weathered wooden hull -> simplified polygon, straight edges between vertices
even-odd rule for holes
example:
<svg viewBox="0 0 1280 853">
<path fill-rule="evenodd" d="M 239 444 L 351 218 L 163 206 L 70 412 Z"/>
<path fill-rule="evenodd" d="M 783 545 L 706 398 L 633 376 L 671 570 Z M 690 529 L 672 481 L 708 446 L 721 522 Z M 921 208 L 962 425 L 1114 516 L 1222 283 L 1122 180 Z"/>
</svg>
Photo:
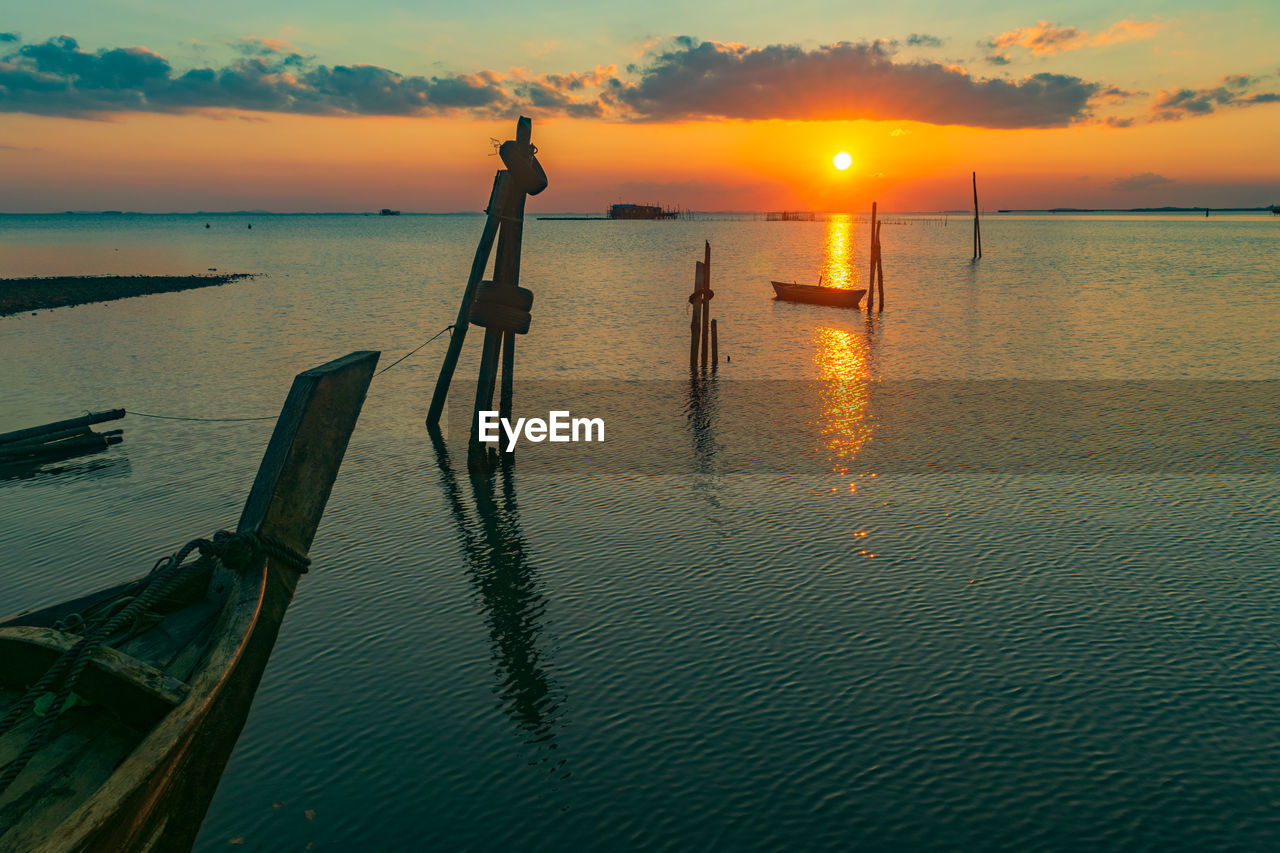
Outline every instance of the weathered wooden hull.
<svg viewBox="0 0 1280 853">
<path fill-rule="evenodd" d="M 144 740 L 103 789 L 103 795 L 77 811 L 43 849 L 49 851 L 190 851 L 247 717 L 297 582 L 295 571 L 264 566 L 257 579 L 246 586 L 259 588 L 258 600 L 252 603 L 253 613 L 227 667 L 220 672 L 208 671 L 192 684 L 192 696 Z M 125 783 L 117 790 L 112 784 L 118 779 Z"/>
<path fill-rule="evenodd" d="M 848 308 L 857 308 L 867 290 L 861 289 L 856 290 L 771 281 L 777 297 L 781 300 Z"/>
<path fill-rule="evenodd" d="M 152 727 L 99 787 L 63 819 L 26 827 L 0 826 L 0 848 L 8 849 L 4 834 L 14 829 L 11 839 L 40 838 L 38 845 L 20 848 L 61 853 L 113 850 L 144 851 L 185 851 L 191 848 L 245 721 L 299 578 L 296 568 L 264 558 L 240 574 L 217 566 L 210 583 L 226 590 L 225 598 L 211 600 L 212 635 L 202 662 L 185 683 L 190 692 Z M 308 551 L 379 354 L 357 353 L 298 376 L 283 410 L 237 529 L 274 535 L 302 554 Z M 1 622 L 0 629 L 21 626 L 47 627 L 61 617 L 128 589 L 128 583 L 94 595 Z"/>
</svg>

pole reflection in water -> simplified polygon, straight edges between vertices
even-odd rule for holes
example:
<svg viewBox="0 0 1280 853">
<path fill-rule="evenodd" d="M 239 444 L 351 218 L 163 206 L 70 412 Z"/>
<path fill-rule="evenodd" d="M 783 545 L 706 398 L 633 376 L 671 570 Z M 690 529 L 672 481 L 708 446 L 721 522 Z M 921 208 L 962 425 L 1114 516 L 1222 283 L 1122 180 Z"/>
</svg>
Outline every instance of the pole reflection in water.
<svg viewBox="0 0 1280 853">
<path fill-rule="evenodd" d="M 696 473 L 709 475 L 717 473 L 717 457 L 718 445 L 715 434 L 715 424 L 719 413 L 718 380 L 714 375 L 700 375 L 691 371 L 688 396 L 685 408 L 687 430 L 692 438 Z"/>
<path fill-rule="evenodd" d="M 438 430 L 429 430 L 437 459 L 443 490 L 459 533 L 478 598 L 485 614 L 498 683 L 495 690 L 508 717 L 515 723 L 524 742 L 536 748 L 536 759 L 529 763 L 542 765 L 560 779 L 569 778 L 564 759 L 557 755 L 556 731 L 563 725 L 564 696 L 548 673 L 545 655 L 539 648 L 539 636 L 547 602 L 538 589 L 535 570 L 528 556 L 515 497 L 514 472 L 511 463 L 500 464 L 498 473 L 468 475 L 476 518 L 469 514 L 446 446 Z M 497 495 L 495 478 L 501 478 L 501 496 Z"/>
</svg>

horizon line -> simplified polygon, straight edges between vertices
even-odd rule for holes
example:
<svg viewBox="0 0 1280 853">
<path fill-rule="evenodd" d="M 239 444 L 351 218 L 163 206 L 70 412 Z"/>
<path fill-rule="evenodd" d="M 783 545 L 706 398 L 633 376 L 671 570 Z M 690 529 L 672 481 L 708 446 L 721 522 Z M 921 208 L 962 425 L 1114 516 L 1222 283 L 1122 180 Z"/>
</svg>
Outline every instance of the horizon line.
<svg viewBox="0 0 1280 853">
<path fill-rule="evenodd" d="M 293 211 L 257 209 L 145 211 L 101 209 L 97 210 L 31 211 L 0 211 L 0 216 L 290 216 L 382 216 L 379 210 Z M 1013 214 L 1195 212 L 1272 212 L 1280 209 L 1280 204 L 1249 207 L 1172 206 L 1117 208 L 1091 208 L 1063 207 L 982 209 L 982 215 Z M 868 211 L 809 210 L 797 208 L 784 208 L 768 210 L 686 210 L 691 215 L 766 215 L 772 213 L 819 215 L 866 215 Z M 935 210 L 880 210 L 878 215 L 971 215 L 974 211 L 970 208 Z M 485 216 L 484 210 L 437 211 L 396 211 L 395 215 L 412 216 Z M 599 214 L 599 211 L 564 210 L 529 213 L 529 217 Z"/>
</svg>

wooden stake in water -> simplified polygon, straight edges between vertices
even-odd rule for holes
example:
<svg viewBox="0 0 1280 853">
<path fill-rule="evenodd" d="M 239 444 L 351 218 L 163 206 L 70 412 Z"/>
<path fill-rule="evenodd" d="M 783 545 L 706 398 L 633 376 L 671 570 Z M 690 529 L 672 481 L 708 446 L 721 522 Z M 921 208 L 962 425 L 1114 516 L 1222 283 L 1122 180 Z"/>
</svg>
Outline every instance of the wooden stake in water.
<svg viewBox="0 0 1280 853">
<path fill-rule="evenodd" d="M 489 448 L 479 441 L 479 413 L 491 410 L 501 362 L 500 416 L 511 419 L 515 334 L 528 331 L 532 292 L 518 288 L 525 198 L 543 191 L 548 183 L 531 142 L 532 120 L 523 116 L 517 122 L 516 139 L 502 143 L 498 152 L 507 168 L 498 173 L 491 196 L 485 229 L 478 247 L 451 341 L 439 376 L 427 420 L 428 427 L 436 430 L 469 322 L 486 327 L 470 430 L 469 462 L 481 463 L 489 460 Z M 493 282 L 490 289 L 478 289 L 496 235 L 497 245 Z M 485 299 L 476 304 L 477 292 Z"/>
<path fill-rule="evenodd" d="M 711 363 L 713 371 L 718 369 L 718 345 L 717 322 L 714 318 L 710 322 L 711 350 Z"/>
<path fill-rule="evenodd" d="M 704 260 L 702 264 L 701 284 L 703 296 L 703 304 L 701 322 L 701 363 L 703 371 L 707 370 L 708 362 L 710 337 L 709 333 L 711 288 L 710 280 L 711 260 L 711 252 L 709 241 L 704 241 L 705 245 L 704 254 Z"/>
<path fill-rule="evenodd" d="M 501 218 L 509 193 L 507 189 L 507 170 L 499 170 L 496 175 L 486 211 L 488 215 L 477 249 L 447 350 L 436 384 L 426 421 L 428 426 L 438 426 L 456 365 L 462 349 L 469 324 L 470 309 L 478 285 L 482 278 L 488 263 Z"/>
<path fill-rule="evenodd" d="M 692 372 L 697 370 L 701 330 L 703 305 L 701 297 L 701 285 L 703 273 L 703 262 L 697 262 L 695 269 L 695 281 L 691 301 L 693 307 L 691 325 L 690 368 Z"/>
<path fill-rule="evenodd" d="M 878 301 L 877 312 L 883 312 L 885 301 L 883 283 L 883 273 L 882 250 L 880 235 L 882 227 L 882 223 L 877 223 L 875 230 L 875 260 L 877 275 L 877 284 L 879 303 Z"/>
<path fill-rule="evenodd" d="M 512 207 L 514 214 L 510 221 L 503 221 L 502 228 L 507 230 L 506 251 L 505 255 L 500 248 L 498 257 L 495 263 L 495 285 L 502 283 L 514 289 L 519 283 L 523 222 L 526 197 L 521 192 Z M 502 368 L 499 412 L 502 418 L 512 420 L 515 332 L 509 329 L 502 332 Z"/>
<path fill-rule="evenodd" d="M 875 298 L 874 283 L 875 285 L 877 232 L 877 203 L 873 202 L 872 206 L 871 223 L 870 256 L 869 282 L 867 290 L 867 310 L 869 314 L 874 308 Z"/>
<path fill-rule="evenodd" d="M 973 186 L 974 212 L 974 237 L 973 260 L 976 260 L 982 257 L 981 237 L 980 232 L 978 197 L 976 187 L 976 172 L 972 172 Z"/>
</svg>

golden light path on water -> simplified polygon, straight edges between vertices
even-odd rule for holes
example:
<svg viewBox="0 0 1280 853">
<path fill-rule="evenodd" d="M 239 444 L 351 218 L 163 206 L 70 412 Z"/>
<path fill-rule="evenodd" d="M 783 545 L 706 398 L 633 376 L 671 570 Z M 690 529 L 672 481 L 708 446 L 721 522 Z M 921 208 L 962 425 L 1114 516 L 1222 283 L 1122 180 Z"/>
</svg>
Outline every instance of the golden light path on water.
<svg viewBox="0 0 1280 853">
<path fill-rule="evenodd" d="M 866 338 L 859 333 L 831 328 L 820 328 L 815 331 L 815 359 L 821 375 L 820 394 L 819 433 L 828 453 L 833 473 L 844 476 L 850 474 L 850 467 L 859 453 L 872 437 L 873 430 L 868 411 L 869 390 L 868 349 Z"/>
<path fill-rule="evenodd" d="M 827 223 L 827 231 L 822 272 L 822 285 L 844 288 L 852 288 L 854 279 L 852 267 L 854 255 L 853 248 L 853 219 L 851 215 L 843 214 L 830 218 Z"/>
<path fill-rule="evenodd" d="M 844 476 L 850 474 L 850 465 L 871 437 L 872 429 L 867 413 L 870 376 L 868 334 L 820 326 L 814 332 L 813 352 L 821 380 L 820 386 L 821 408 L 818 427 L 834 473 Z M 851 288 L 853 284 L 853 218 L 849 215 L 839 215 L 828 219 L 823 265 L 823 283 L 832 287 Z"/>
</svg>

